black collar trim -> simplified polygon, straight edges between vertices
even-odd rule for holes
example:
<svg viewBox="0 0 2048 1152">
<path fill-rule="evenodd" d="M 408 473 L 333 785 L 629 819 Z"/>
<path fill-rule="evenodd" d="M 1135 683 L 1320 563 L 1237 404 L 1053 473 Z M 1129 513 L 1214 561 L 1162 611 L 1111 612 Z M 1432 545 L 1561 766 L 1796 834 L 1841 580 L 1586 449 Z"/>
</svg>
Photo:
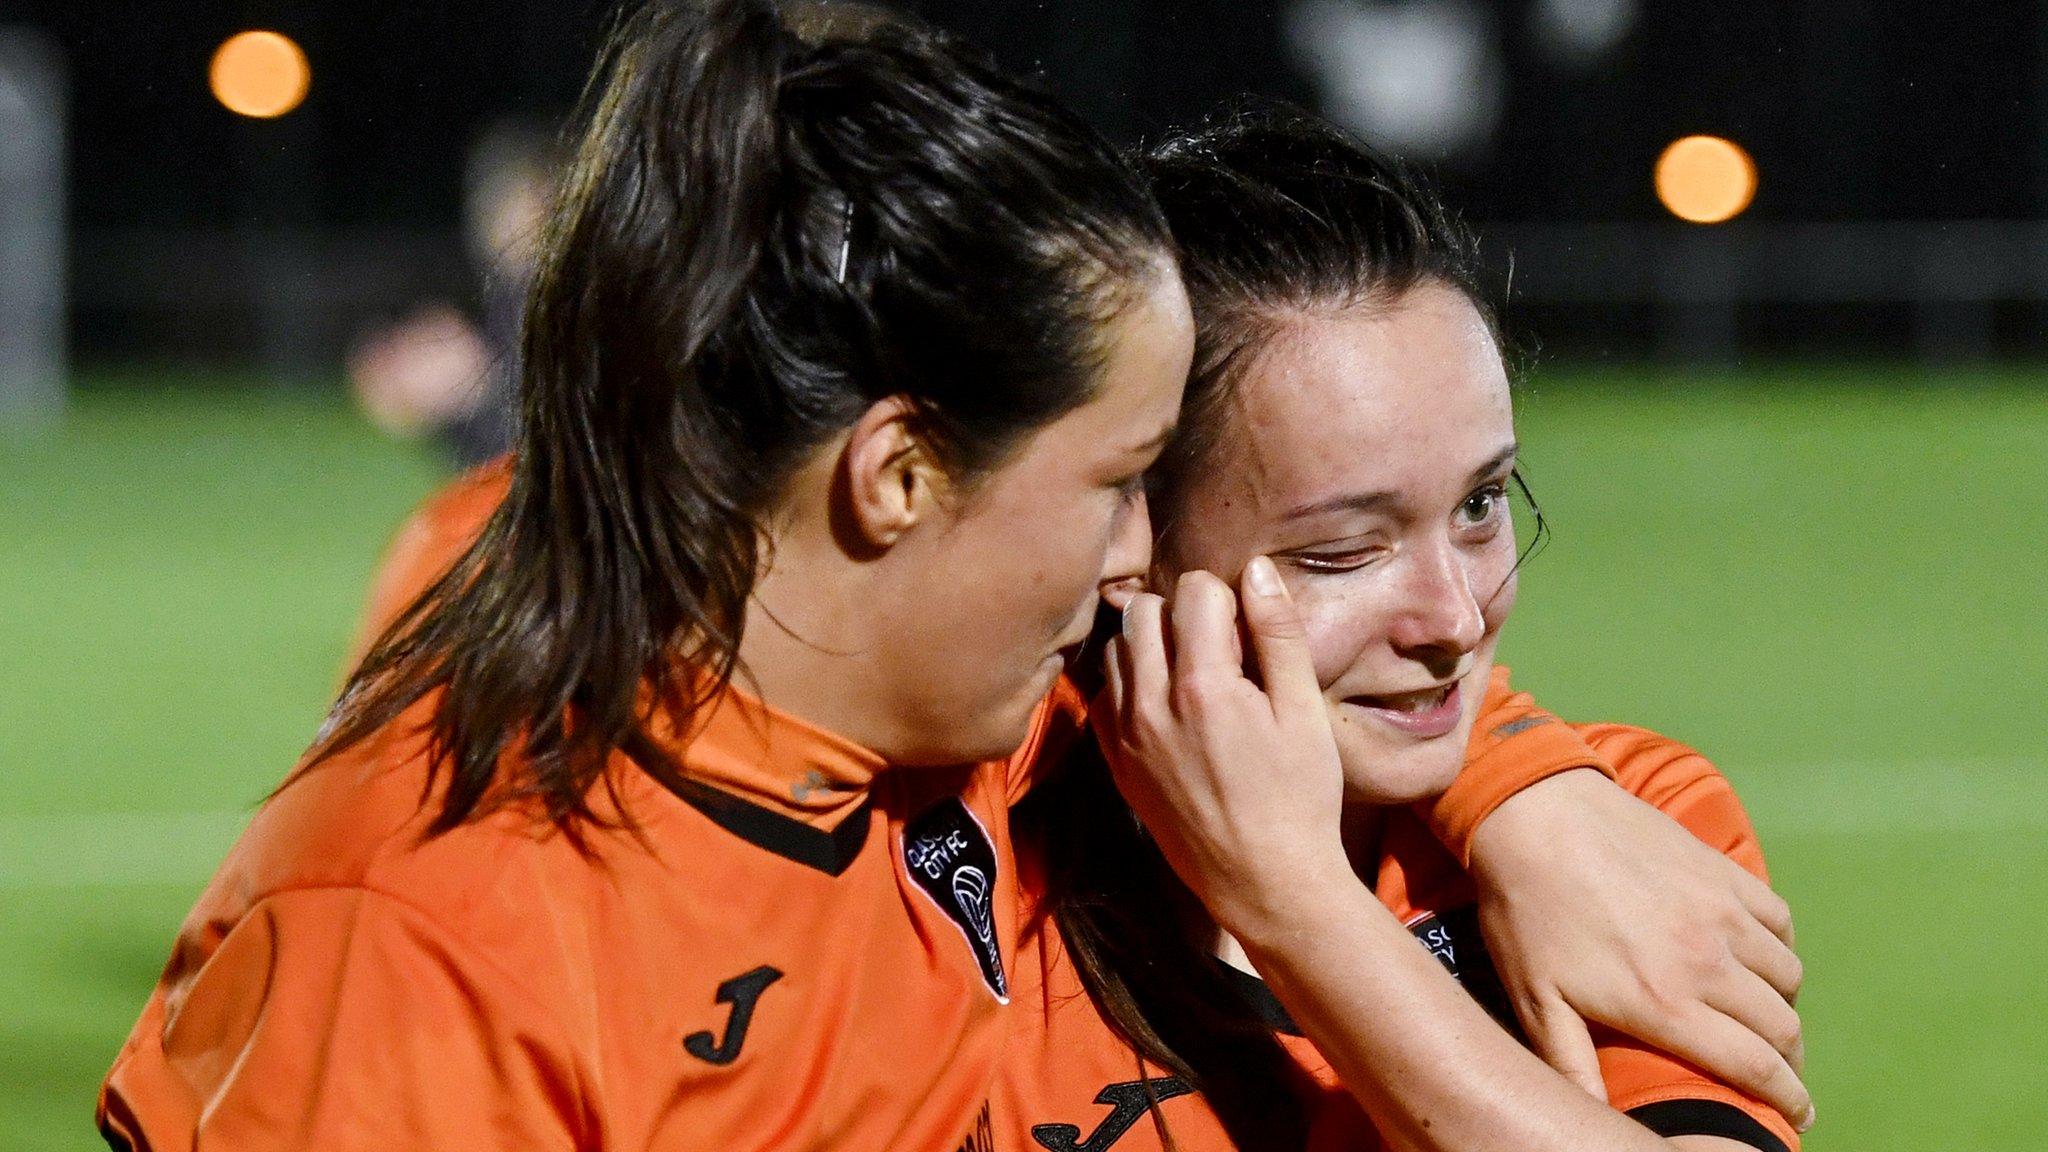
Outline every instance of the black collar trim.
<svg viewBox="0 0 2048 1152">
<path fill-rule="evenodd" d="M 1276 1031 L 1285 1035 L 1300 1037 L 1304 1035 L 1285 1007 L 1262 979 L 1219 959 L 1217 963 L 1226 980 L 1261 1021 Z"/>
<path fill-rule="evenodd" d="M 754 845 L 793 862 L 837 878 L 857 859 L 870 837 L 872 795 L 844 817 L 834 829 L 825 831 L 692 778 L 660 781 L 685 802 L 726 831 Z"/>
</svg>

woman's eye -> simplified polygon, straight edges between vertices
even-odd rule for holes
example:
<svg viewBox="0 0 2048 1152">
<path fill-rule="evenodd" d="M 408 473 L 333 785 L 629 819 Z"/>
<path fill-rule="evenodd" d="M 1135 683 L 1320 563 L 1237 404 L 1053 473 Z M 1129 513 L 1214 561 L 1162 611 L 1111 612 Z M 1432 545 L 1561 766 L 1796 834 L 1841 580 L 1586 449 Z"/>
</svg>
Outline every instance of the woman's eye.
<svg viewBox="0 0 2048 1152">
<path fill-rule="evenodd" d="M 1380 550 L 1376 548 L 1356 548 L 1339 551 L 1296 553 L 1289 556 L 1288 560 L 1297 567 L 1308 572 L 1319 573 L 1347 572 L 1363 567 L 1377 557 Z"/>
<path fill-rule="evenodd" d="M 1470 526 L 1482 526 L 1491 522 L 1504 510 L 1506 501 L 1504 487 L 1497 485 L 1492 485 L 1474 492 L 1466 498 L 1460 506 L 1459 514 L 1464 523 Z"/>
</svg>

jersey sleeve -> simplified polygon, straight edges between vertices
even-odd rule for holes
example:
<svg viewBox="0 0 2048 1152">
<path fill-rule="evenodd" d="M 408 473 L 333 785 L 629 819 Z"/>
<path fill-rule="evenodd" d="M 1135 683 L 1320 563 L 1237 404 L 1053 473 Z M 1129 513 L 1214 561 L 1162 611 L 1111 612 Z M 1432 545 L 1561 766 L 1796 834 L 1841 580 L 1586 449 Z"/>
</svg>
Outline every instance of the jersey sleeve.
<svg viewBox="0 0 2048 1152">
<path fill-rule="evenodd" d="M 581 1146 L 591 1127 L 579 1067 L 552 1016 L 516 980 L 470 952 L 421 913 L 395 898 L 359 887 L 290 890 L 258 901 L 189 977 L 178 978 L 178 956 L 103 1086 L 97 1116 L 110 1148 L 164 1152 L 313 1148 L 385 1152 L 397 1148 L 564 1149 Z"/>
<path fill-rule="evenodd" d="M 1662 1135 L 1717 1135 L 1749 1144 L 1763 1152 L 1792 1152 L 1800 1147 L 1798 1136 L 1788 1121 L 1768 1105 L 1722 1083 L 1682 1060 L 1619 1034 L 1596 1032 L 1598 1055 L 1612 1105 Z M 1734 789 L 1708 760 L 1690 748 L 1646 730 L 1617 725 L 1587 725 L 1578 731 L 1613 764 L 1621 786 L 1669 815 L 1703 841 L 1760 878 L 1768 880 L 1761 845 Z"/>
<path fill-rule="evenodd" d="M 1601 1072 L 1608 1089 L 1610 1105 L 1662 1136 L 1709 1135 L 1732 1139 L 1764 1152 L 1798 1152 L 1800 1138 L 1790 1124 L 1769 1106 L 1709 1077 L 1705 1072 L 1631 1038 L 1598 1030 L 1594 1033 Z"/>
<path fill-rule="evenodd" d="M 1499 665 L 1493 670 L 1469 741 L 1465 765 L 1446 792 L 1417 806 L 1421 817 L 1461 866 L 1470 867 L 1471 839 L 1480 825 L 1506 800 L 1531 785 L 1565 771 L 1587 767 L 1613 778 L 1614 770 L 1571 727 L 1537 705 L 1530 695 L 1511 688 L 1508 668 Z"/>
<path fill-rule="evenodd" d="M 1600 755 L 1611 764 L 1619 785 L 1674 819 L 1708 845 L 1723 853 L 1760 879 L 1769 880 L 1761 845 L 1745 810 L 1731 784 L 1708 759 L 1687 746 L 1648 730 L 1622 725 L 1573 725 Z"/>
</svg>

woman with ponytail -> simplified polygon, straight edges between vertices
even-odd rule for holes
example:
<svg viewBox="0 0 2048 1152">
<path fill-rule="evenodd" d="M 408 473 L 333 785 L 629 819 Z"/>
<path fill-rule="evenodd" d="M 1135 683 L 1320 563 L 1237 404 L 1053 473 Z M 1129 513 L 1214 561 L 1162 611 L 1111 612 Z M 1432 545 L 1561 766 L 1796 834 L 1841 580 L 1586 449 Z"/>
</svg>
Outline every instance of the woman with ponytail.
<svg viewBox="0 0 2048 1152">
<path fill-rule="evenodd" d="M 370 646 L 304 762 L 256 816 L 185 923 L 162 978 L 103 1087 L 98 1123 L 119 1149 L 718 1148 L 952 1149 L 974 1144 L 1001 1040 L 1018 905 L 1007 809 L 1037 751 L 1073 732 L 1051 689 L 1093 622 L 1099 586 L 1137 576 L 1150 554 L 1142 477 L 1177 419 L 1192 330 L 1165 223 L 1131 167 L 1072 115 L 952 40 L 862 8 L 658 2 L 623 24 L 592 87 L 592 113 L 547 232 L 525 322 L 519 440 L 476 542 Z"/>
</svg>

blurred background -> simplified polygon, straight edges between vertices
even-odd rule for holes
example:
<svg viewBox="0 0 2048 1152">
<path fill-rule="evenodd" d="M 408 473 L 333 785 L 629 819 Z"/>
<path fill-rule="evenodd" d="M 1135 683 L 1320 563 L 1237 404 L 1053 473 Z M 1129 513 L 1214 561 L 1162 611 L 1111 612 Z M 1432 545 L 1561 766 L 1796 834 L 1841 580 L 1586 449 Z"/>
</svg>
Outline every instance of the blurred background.
<svg viewBox="0 0 2048 1152">
<path fill-rule="evenodd" d="M 1644 723 L 1699 746 L 1722 765 L 1748 801 L 1800 930 L 1816 1150 L 2038 1149 L 2048 1108 L 2048 758 L 2038 731 L 2048 664 L 2048 2 L 1874 5 L 1853 0 L 951 0 L 910 6 L 1036 73 L 1119 140 L 1134 143 L 1246 91 L 1306 102 L 1430 167 L 1454 205 L 1480 228 L 1526 374 L 1519 403 L 1525 461 L 1556 537 L 1529 570 L 1505 650 L 1519 680 L 1566 717 Z M 150 990 L 181 916 L 250 811 L 305 746 L 329 700 L 378 550 L 410 506 L 457 467 L 501 445 L 527 239 L 609 6 L 577 0 L 391 4 L 290 0 L 0 0 L 0 926 L 0 1147 L 90 1148 L 94 1089 Z"/>
</svg>

